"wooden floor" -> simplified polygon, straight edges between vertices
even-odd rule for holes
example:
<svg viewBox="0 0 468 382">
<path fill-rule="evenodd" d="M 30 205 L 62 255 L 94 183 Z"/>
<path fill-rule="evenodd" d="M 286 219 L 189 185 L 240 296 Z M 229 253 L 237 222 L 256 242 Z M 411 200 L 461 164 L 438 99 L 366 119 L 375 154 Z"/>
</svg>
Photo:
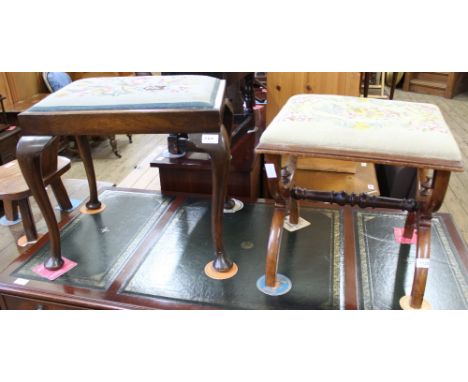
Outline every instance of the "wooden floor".
<svg viewBox="0 0 468 382">
<path fill-rule="evenodd" d="M 127 137 L 123 135 L 117 136 L 119 150 L 122 155 L 121 159 L 114 156 L 107 141 L 103 141 L 92 151 L 98 180 L 112 183 L 122 187 L 156 190 L 160 189 L 158 169 L 149 167 L 149 162 L 163 151 L 166 147 L 166 134 L 161 135 L 133 135 L 134 144 L 129 144 Z M 439 106 L 457 141 L 463 154 L 464 163 L 468 165 L 468 93 L 457 96 L 453 99 L 396 90 L 394 99 L 399 100 L 432 103 Z M 467 243 L 468 241 L 468 171 L 452 174 L 447 195 L 441 211 L 448 212 L 452 215 L 457 227 Z M 70 171 L 66 174 L 65 178 L 85 179 L 84 168 L 79 160 L 75 160 Z"/>
</svg>

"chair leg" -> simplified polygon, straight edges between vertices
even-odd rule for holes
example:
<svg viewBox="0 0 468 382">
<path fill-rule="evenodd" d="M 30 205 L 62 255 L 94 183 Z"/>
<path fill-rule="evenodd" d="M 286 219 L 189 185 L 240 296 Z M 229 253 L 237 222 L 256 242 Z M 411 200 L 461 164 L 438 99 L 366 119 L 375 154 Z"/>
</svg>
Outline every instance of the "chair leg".
<svg viewBox="0 0 468 382">
<path fill-rule="evenodd" d="M 119 158 L 121 158 L 121 156 L 118 151 L 117 147 L 117 143 L 115 135 L 111 135 L 110 137 L 109 135 L 109 142 L 111 146 L 113 153 Z"/>
<path fill-rule="evenodd" d="M 70 210 L 74 207 L 73 206 L 69 198 L 68 194 L 62 181 L 61 178 L 58 178 L 53 181 L 50 184 L 56 199 L 62 211 L 66 211 Z"/>
<path fill-rule="evenodd" d="M 397 78 L 398 72 L 393 72 L 392 75 L 392 79 L 389 98 L 391 100 L 393 100 L 394 94 L 395 91 Z"/>
<path fill-rule="evenodd" d="M 5 216 L 8 221 L 14 221 L 18 220 L 19 217 L 18 212 L 18 201 L 7 200 L 3 200 L 3 204 L 4 208 Z"/>
<path fill-rule="evenodd" d="M 131 134 L 127 134 L 128 140 L 129 138 L 129 143 L 133 143 L 132 136 Z"/>
<path fill-rule="evenodd" d="M 38 237 L 29 201 L 29 197 L 24 199 L 22 199 L 18 202 L 22 217 L 25 234 L 28 242 L 32 242 L 36 241 Z"/>
</svg>

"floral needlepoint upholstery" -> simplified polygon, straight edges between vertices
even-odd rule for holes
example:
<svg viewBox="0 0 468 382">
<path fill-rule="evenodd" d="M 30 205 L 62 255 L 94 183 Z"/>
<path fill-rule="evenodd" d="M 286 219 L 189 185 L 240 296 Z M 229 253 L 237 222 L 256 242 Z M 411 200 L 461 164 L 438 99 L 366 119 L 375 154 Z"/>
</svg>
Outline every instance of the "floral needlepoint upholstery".
<svg viewBox="0 0 468 382">
<path fill-rule="evenodd" d="M 44 99 L 29 110 L 33 112 L 46 112 L 96 110 L 180 109 L 213 109 L 220 81 L 221 80 L 207 76 L 182 75 L 178 76 L 146 76 L 89 78 L 73 82 Z"/>
<path fill-rule="evenodd" d="M 461 153 L 438 107 L 430 104 L 330 95 L 315 95 L 309 94 L 293 96 L 285 105 L 263 134 L 258 149 L 280 152 L 287 151 L 312 152 L 322 150 L 339 153 L 353 152 L 381 154 L 387 156 L 417 158 L 427 158 L 436 160 L 461 161 Z"/>
</svg>

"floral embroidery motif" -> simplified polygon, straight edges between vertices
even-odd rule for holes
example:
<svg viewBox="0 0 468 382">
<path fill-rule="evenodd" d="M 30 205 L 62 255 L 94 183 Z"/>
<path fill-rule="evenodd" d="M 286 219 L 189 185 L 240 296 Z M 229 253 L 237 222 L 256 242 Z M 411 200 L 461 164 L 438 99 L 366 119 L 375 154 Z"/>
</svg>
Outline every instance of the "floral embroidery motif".
<svg viewBox="0 0 468 382">
<path fill-rule="evenodd" d="M 176 76 L 150 76 L 87 78 L 73 82 L 36 104 L 31 110 L 38 111 L 98 110 L 139 109 L 188 108 L 212 108 L 220 85 L 220 80 L 214 77 L 190 75 L 178 75 Z"/>
<path fill-rule="evenodd" d="M 301 123 L 309 123 L 316 125 L 333 123 L 337 127 L 363 130 L 388 128 L 389 129 L 396 127 L 421 132 L 436 132 L 444 134 L 448 134 L 448 129 L 437 107 L 427 104 L 372 99 L 342 96 L 324 95 L 299 95 L 291 98 L 287 105 L 278 116 L 279 120 Z"/>
</svg>

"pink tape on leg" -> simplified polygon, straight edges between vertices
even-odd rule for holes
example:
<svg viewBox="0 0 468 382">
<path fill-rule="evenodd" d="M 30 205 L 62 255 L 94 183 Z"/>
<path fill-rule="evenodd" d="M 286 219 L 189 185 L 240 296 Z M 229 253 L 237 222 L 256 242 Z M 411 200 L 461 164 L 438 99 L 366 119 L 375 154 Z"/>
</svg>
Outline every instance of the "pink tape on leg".
<svg viewBox="0 0 468 382">
<path fill-rule="evenodd" d="M 394 227 L 394 235 L 395 241 L 401 244 L 416 244 L 417 242 L 417 231 L 413 229 L 413 234 L 411 238 L 408 238 L 403 236 L 404 230 L 404 228 L 398 227 Z"/>
<path fill-rule="evenodd" d="M 63 266 L 59 269 L 54 271 L 46 269 L 42 263 L 33 268 L 33 272 L 52 281 L 56 279 L 73 268 L 77 265 L 77 263 L 68 259 L 64 257 L 61 258 L 65 261 L 64 262 Z"/>
</svg>

